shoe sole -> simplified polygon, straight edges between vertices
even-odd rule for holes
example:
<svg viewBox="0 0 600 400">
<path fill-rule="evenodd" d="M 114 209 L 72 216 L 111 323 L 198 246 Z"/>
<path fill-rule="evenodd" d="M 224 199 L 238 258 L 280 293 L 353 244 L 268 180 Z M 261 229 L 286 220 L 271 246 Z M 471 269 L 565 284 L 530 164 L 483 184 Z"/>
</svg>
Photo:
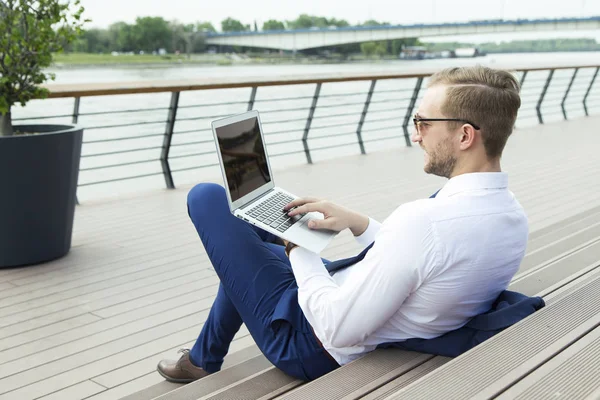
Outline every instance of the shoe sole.
<svg viewBox="0 0 600 400">
<path fill-rule="evenodd" d="M 198 379 L 179 379 L 173 378 L 165 374 L 158 368 L 157 367 L 157 372 L 168 381 L 170 382 L 177 383 L 185 383 L 185 384 L 193 382 L 194 381 Z"/>
</svg>

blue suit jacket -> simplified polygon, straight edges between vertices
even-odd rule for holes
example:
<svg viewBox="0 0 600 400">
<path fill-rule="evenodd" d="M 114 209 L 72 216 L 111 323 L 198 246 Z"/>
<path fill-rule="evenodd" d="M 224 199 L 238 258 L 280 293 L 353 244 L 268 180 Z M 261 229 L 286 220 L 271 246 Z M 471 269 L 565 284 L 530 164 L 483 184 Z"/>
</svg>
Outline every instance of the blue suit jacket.
<svg viewBox="0 0 600 400">
<path fill-rule="evenodd" d="M 401 342 L 381 344 L 377 347 L 384 348 L 394 347 L 426 353 L 451 357 L 457 356 L 467 351 L 505 329 L 544 307 L 545 303 L 541 297 L 529 297 L 520 293 L 506 290 L 501 293 L 489 311 L 473 318 L 463 327 L 432 339 L 409 339 Z"/>
</svg>

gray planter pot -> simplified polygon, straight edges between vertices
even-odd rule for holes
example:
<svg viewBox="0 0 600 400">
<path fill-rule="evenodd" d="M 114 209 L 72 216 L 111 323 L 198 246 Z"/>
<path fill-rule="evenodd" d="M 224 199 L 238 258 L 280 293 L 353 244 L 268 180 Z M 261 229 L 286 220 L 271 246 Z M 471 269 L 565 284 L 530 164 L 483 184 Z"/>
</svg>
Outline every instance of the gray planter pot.
<svg viewBox="0 0 600 400">
<path fill-rule="evenodd" d="M 21 125 L 13 127 L 17 131 L 39 133 L 35 135 L 0 137 L 0 268 L 37 264 L 64 256 L 70 251 L 83 132 L 83 129 L 73 125 Z"/>
</svg>

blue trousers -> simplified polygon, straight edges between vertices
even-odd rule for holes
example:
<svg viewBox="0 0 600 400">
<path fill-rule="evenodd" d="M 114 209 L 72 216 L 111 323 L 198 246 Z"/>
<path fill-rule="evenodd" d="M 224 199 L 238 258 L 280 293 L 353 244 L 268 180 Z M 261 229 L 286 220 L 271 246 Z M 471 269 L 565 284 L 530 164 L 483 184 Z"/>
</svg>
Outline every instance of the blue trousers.
<svg viewBox="0 0 600 400">
<path fill-rule="evenodd" d="M 195 186 L 188 195 L 188 212 L 220 281 L 218 292 L 208 317 L 196 342 L 190 352 L 191 362 L 211 373 L 219 371 L 235 334 L 244 323 L 261 351 L 271 363 L 289 375 L 304 380 L 313 380 L 339 367 L 318 343 L 310 326 L 297 303 L 295 312 L 301 314 L 294 324 L 284 320 L 273 320 L 274 310 L 283 294 L 293 285 L 297 288 L 292 269 L 282 246 L 273 243 L 277 237 L 233 216 L 229 209 L 224 188 L 218 185 L 205 183 Z"/>
</svg>

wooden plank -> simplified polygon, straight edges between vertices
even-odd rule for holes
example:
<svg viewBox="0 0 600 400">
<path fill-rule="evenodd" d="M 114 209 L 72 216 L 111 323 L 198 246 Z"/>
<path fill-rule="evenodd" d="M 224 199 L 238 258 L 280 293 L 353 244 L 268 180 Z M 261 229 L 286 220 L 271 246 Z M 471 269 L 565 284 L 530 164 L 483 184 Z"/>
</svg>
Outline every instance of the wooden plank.
<svg viewBox="0 0 600 400">
<path fill-rule="evenodd" d="M 407 386 L 412 383 L 443 365 L 452 359 L 439 356 L 433 358 L 413 369 L 401 375 L 395 379 L 364 396 L 365 397 L 359 397 L 364 400 L 383 400 L 400 389 Z M 352 393 L 342 398 L 342 400 L 352 400 L 358 398 L 356 393 Z"/>
<path fill-rule="evenodd" d="M 36 305 L 31 308 L 27 307 L 28 303 L 23 304 L 19 303 L 12 306 L 1 309 L 2 320 L 0 322 L 0 327 L 3 327 L 25 321 L 35 317 L 62 310 L 69 307 L 78 306 L 85 304 L 85 300 L 81 301 L 77 296 L 86 295 L 88 300 L 92 300 L 98 298 L 103 298 L 105 293 L 112 291 L 118 293 L 125 292 L 127 287 L 134 288 L 138 288 L 144 285 L 158 282 L 162 279 L 166 279 L 170 276 L 169 265 L 165 265 L 160 267 L 163 269 L 162 273 L 147 278 L 141 273 L 132 274 L 124 278 L 119 278 L 109 279 L 93 284 L 93 292 L 89 292 L 90 287 L 80 288 L 76 288 L 72 290 L 54 294 L 48 296 L 48 305 L 44 306 L 44 299 L 40 297 L 30 302 Z M 188 265 L 187 268 L 195 270 L 194 265 Z M 213 273 L 211 270 L 206 269 L 206 274 Z"/>
<path fill-rule="evenodd" d="M 130 398 L 136 400 L 148 400 L 153 399 L 159 395 L 176 389 L 181 385 L 165 381 L 164 378 L 155 372 L 152 372 L 121 385 L 114 388 L 108 389 L 96 395 L 86 398 L 86 400 L 110 400 Z"/>
<path fill-rule="evenodd" d="M 7 397 L 19 398 L 23 400 L 36 398 L 64 388 L 66 382 L 79 382 L 104 373 L 128 364 L 133 360 L 145 357 L 159 349 L 163 349 L 176 347 L 180 344 L 188 343 L 196 337 L 202 325 L 191 325 L 192 321 L 205 315 L 200 314 L 181 319 L 181 323 L 191 327 L 180 331 L 177 321 L 161 325 L 143 332 L 85 351 L 15 374 L 7 378 L 0 379 L 0 399 Z"/>
<path fill-rule="evenodd" d="M 61 390 L 53 393 L 46 396 L 40 397 L 40 399 L 47 400 L 76 400 L 83 399 L 106 390 L 106 388 L 91 381 L 87 380 Z"/>
<path fill-rule="evenodd" d="M 385 349 L 372 352 L 361 358 L 327 374 L 326 379 L 318 379 L 298 389 L 285 394 L 285 399 L 294 400 L 312 398 L 328 398 L 332 399 L 350 396 L 355 392 L 359 397 L 389 382 L 400 375 L 413 369 L 432 359 L 432 355 L 393 349 Z"/>
<path fill-rule="evenodd" d="M 0 359 L 4 362 L 10 360 L 5 351 L 14 349 L 18 346 L 38 340 L 46 337 L 55 335 L 82 326 L 101 320 L 101 318 L 90 313 L 85 313 L 64 321 L 62 321 L 40 328 L 24 332 L 20 334 L 7 337 L 0 339 Z"/>
<path fill-rule="evenodd" d="M 179 347 L 172 348 L 123 366 L 92 378 L 93 381 L 105 387 L 110 388 L 116 387 L 133 379 L 151 372 L 155 372 L 159 362 L 164 359 L 176 359 L 181 355 L 177 353 L 179 349 L 184 348 L 191 349 L 196 340 L 186 343 Z M 228 356 L 224 362 L 223 366 L 224 370 L 230 366 L 261 355 L 260 350 L 256 346 L 245 325 L 236 335 L 230 346 Z"/>
<path fill-rule="evenodd" d="M 110 400 L 114 399 L 129 400 L 143 400 L 154 399 L 166 393 L 172 392 L 175 390 L 185 390 L 190 385 L 183 385 L 165 381 L 163 377 L 156 373 L 154 365 L 151 372 L 141 376 L 135 375 L 127 376 L 130 380 L 117 386 L 113 387 L 98 395 L 91 397 L 90 400 Z M 249 360 L 253 360 L 261 353 L 256 346 L 250 346 L 238 351 L 228 353 L 223 364 L 223 368 L 235 368 L 243 370 L 248 364 L 243 363 Z M 268 361 L 263 357 L 261 361 L 268 365 Z"/>
<path fill-rule="evenodd" d="M 534 273 L 521 275 L 517 277 L 511 282 L 510 289 L 531 296 L 544 290 L 547 286 L 566 278 L 574 274 L 584 266 L 590 265 L 597 262 L 600 249 L 600 241 L 595 241 L 576 252 L 568 254 L 554 262 L 548 264 L 541 268 L 535 269 Z"/>
<path fill-rule="evenodd" d="M 172 297 L 157 304 L 152 304 L 96 321 L 78 328 L 72 329 L 59 335 L 52 336 L 6 350 L 1 353 L 3 362 L 25 358 L 30 355 L 36 361 L 32 360 L 30 366 L 35 366 L 44 359 L 45 351 L 57 348 L 59 346 L 70 348 L 76 347 L 81 351 L 81 346 L 73 346 L 83 341 L 88 342 L 90 347 L 99 343 L 99 335 L 105 335 L 112 331 L 118 335 L 125 336 L 132 332 L 129 328 L 130 324 L 137 322 L 137 326 L 143 321 L 147 321 L 151 324 L 158 323 L 161 319 L 168 318 L 170 310 L 180 308 L 187 309 L 191 306 L 194 310 L 194 305 L 209 308 L 212 304 L 218 288 L 218 282 L 199 290 Z M 68 355 L 67 351 L 58 349 L 59 354 Z M 142 327 L 137 329 L 146 329 Z M 86 338 L 92 339 L 86 341 Z M 1 372 L 2 364 L 0 365 Z"/>
<path fill-rule="evenodd" d="M 600 370 L 597 363 L 600 358 L 600 328 L 596 328 L 547 362 L 499 395 L 496 399 L 505 400 L 511 399 L 520 400 L 541 400 L 553 398 L 576 399 L 594 399 L 600 392 Z"/>
<path fill-rule="evenodd" d="M 546 241 L 552 242 L 556 237 L 560 238 L 562 229 L 567 229 L 574 225 L 584 227 L 588 224 L 588 219 L 595 221 L 600 215 L 600 206 L 591 209 L 574 215 L 569 218 L 566 218 L 561 221 L 562 228 L 555 226 L 550 226 L 543 229 L 539 229 L 531 234 L 529 238 L 531 243 L 536 243 L 537 246 L 540 243 L 547 243 Z"/>
<path fill-rule="evenodd" d="M 520 273 L 527 271 L 535 267 L 539 267 L 543 261 L 557 257 L 565 253 L 573 250 L 573 249 L 590 241 L 600 238 L 600 221 L 579 231 L 566 236 L 555 242 L 528 253 L 524 258 L 520 267 Z"/>
<path fill-rule="evenodd" d="M 274 79 L 269 77 L 248 79 L 244 77 L 236 78 L 208 78 L 192 80 L 152 81 L 81 84 L 53 84 L 45 85 L 50 91 L 49 98 L 82 97 L 128 94 L 202 90 L 237 88 L 246 88 L 268 86 L 293 85 L 360 81 L 377 79 L 381 80 L 394 79 L 406 79 L 430 76 L 440 68 L 427 68 L 418 73 L 380 73 L 358 74 L 354 73 L 340 74 L 313 74 L 302 77 L 293 76 Z M 543 71 L 551 68 L 557 70 L 579 68 L 595 68 L 596 64 L 584 64 L 577 66 L 554 65 L 543 68 L 532 68 L 516 63 L 511 69 L 519 71 Z"/>
<path fill-rule="evenodd" d="M 208 297 L 204 299 L 192 301 L 173 309 L 168 309 L 152 315 L 152 310 L 146 311 L 151 317 L 141 317 L 128 322 L 127 313 L 114 318 L 104 326 L 102 321 L 92 324 L 90 331 L 100 331 L 53 347 L 46 341 L 40 341 L 40 346 L 47 349 L 14 360 L 0 365 L 0 377 L 12 377 L 11 382 L 20 373 L 30 374 L 37 369 L 46 369 L 46 373 L 50 372 L 44 366 L 51 362 L 68 363 L 71 358 L 87 362 L 110 354 L 109 349 L 117 348 L 123 350 L 126 343 L 132 344 L 145 342 L 170 333 L 175 332 L 187 327 L 194 326 L 205 319 L 213 302 L 213 297 Z M 72 334 L 75 338 L 87 333 L 84 326 Z M 87 354 L 85 359 L 80 358 L 83 353 Z M 39 375 L 32 374 L 32 378 L 39 378 Z M 0 379 L 1 383 L 8 378 Z M 168 326 L 172 331 L 166 330 Z M 58 370 L 65 370 L 64 367 Z"/>
</svg>

